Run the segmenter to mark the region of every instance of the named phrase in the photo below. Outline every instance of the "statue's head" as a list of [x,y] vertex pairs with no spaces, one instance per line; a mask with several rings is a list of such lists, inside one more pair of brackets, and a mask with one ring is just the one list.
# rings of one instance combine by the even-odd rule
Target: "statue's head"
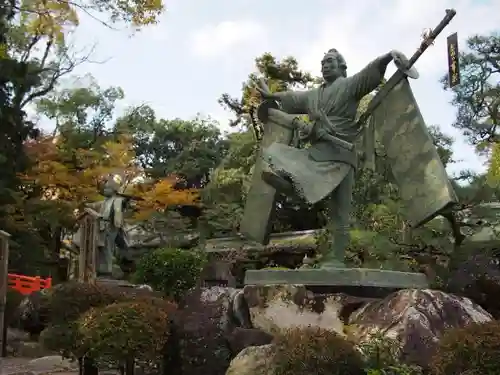
[[103,195],[107,197],[115,195],[120,189],[122,185],[123,181],[123,179],[121,175],[116,173],[113,173],[108,176],[103,187]]
[[334,82],[338,77],[347,77],[347,66],[345,60],[341,54],[335,49],[330,49],[324,56],[321,62],[321,70],[323,78],[327,82]]

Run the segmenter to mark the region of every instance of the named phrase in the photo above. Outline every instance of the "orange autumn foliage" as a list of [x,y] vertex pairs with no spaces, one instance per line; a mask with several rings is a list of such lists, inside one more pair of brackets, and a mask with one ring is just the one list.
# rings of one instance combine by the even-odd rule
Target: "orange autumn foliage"
[[183,190],[174,189],[178,181],[177,176],[170,176],[152,184],[137,184],[132,187],[129,194],[138,196],[142,199],[135,202],[136,212],[133,218],[140,221],[149,219],[155,212],[161,212],[167,207],[178,205],[196,205],[199,198],[199,193],[197,189],[181,189]]
[[85,202],[101,201],[104,197],[100,195],[99,188],[103,178],[113,173],[119,173],[125,176],[124,183],[126,187],[124,193],[138,197],[134,205],[136,209],[134,218],[138,220],[147,220],[153,213],[165,210],[168,206],[175,205],[195,204],[199,193],[195,190],[179,190],[173,189],[178,179],[170,177],[151,183],[139,182],[144,179],[142,171],[134,162],[135,156],[130,138],[123,136],[115,141],[108,141],[100,146],[93,149],[68,149],[63,140],[52,136],[45,136],[25,144],[27,154],[33,162],[31,169],[21,177],[26,187],[39,192],[40,199],[54,200],[67,202],[73,209],[81,208]]

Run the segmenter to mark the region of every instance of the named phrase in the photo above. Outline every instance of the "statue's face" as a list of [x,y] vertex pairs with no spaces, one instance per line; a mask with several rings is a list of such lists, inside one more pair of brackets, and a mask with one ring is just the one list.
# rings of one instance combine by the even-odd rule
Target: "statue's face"
[[122,179],[120,175],[116,174],[114,175],[110,175],[107,180],[103,187],[103,195],[107,197],[115,195],[118,192],[122,182]]
[[343,57],[340,53],[336,52],[330,52],[326,54],[321,62],[321,69],[322,75],[325,81],[330,82],[334,81],[340,77],[347,77],[347,66],[345,61]]

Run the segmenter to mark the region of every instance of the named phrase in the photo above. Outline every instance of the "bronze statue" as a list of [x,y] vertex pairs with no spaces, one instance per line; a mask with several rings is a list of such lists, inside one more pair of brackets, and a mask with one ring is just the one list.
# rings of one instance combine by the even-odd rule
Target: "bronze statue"
[[320,87],[308,91],[272,93],[262,80],[257,89],[265,99],[279,102],[282,111],[269,111],[269,120],[276,123],[282,123],[288,120],[288,114],[308,114],[311,124],[304,123],[297,115],[291,122],[302,132],[302,137],[310,143],[310,147],[306,149],[298,149],[282,143],[274,143],[263,151],[262,158],[271,167],[262,173],[265,181],[279,191],[298,193],[308,204],[314,204],[326,198],[331,221],[329,226],[333,239],[331,250],[322,257],[323,267],[342,267],[345,249],[349,242],[349,217],[351,213],[354,172],[357,165],[357,154],[353,147],[353,143],[361,131],[361,125],[354,120],[360,100],[379,86],[383,79],[388,64],[395,58],[403,62],[402,54],[395,51],[386,54],[376,59],[355,75],[347,77],[347,64],[342,55],[335,49],[330,49],[321,61],[321,70],[324,82]]
[[[321,62],[324,83],[320,87],[305,91],[272,93],[262,80],[256,88],[265,100],[251,114],[253,122],[255,113],[264,130],[240,227],[241,234],[247,239],[264,244],[269,243],[271,218],[276,205],[276,192],[299,195],[309,205],[323,200],[329,208],[329,248],[320,260],[320,268],[289,270],[248,270],[245,275],[245,285],[281,284],[374,286],[386,288],[427,287],[428,283],[423,274],[387,270],[346,268],[344,264],[344,255],[349,242],[350,219],[355,169],[358,165],[355,141],[360,134],[384,146],[384,157],[391,169],[393,179],[397,185],[409,225],[414,228],[422,225],[438,215],[445,214],[457,204],[457,198],[415,99],[408,78],[418,78],[418,72],[412,67],[415,62],[455,15],[455,11],[450,9],[436,28],[431,31],[410,59],[399,52],[392,51],[376,59],[355,75],[348,77],[346,61],[336,49],[328,50]],[[356,122],[355,118],[360,99],[377,89],[367,108]],[[308,147],[301,149],[291,147],[298,131],[308,142]],[[386,68],[392,60],[398,69],[387,81],[383,81]],[[375,149],[364,142],[367,151]]]
[[98,248],[98,267],[97,272],[98,276],[111,276],[113,267],[113,259],[115,254],[119,254],[128,248],[128,241],[127,234],[124,229],[124,214],[129,202],[130,198],[121,194],[123,179],[120,174],[111,174],[105,183],[102,194],[106,198],[102,201],[91,204],[98,210],[100,217],[99,223]]

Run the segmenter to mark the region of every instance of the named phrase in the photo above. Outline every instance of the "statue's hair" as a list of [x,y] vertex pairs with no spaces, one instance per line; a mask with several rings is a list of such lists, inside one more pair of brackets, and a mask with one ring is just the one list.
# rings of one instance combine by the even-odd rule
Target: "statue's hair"
[[331,49],[329,49],[326,53],[326,54],[331,53],[337,53],[337,54],[339,53],[337,49],[333,48]]

